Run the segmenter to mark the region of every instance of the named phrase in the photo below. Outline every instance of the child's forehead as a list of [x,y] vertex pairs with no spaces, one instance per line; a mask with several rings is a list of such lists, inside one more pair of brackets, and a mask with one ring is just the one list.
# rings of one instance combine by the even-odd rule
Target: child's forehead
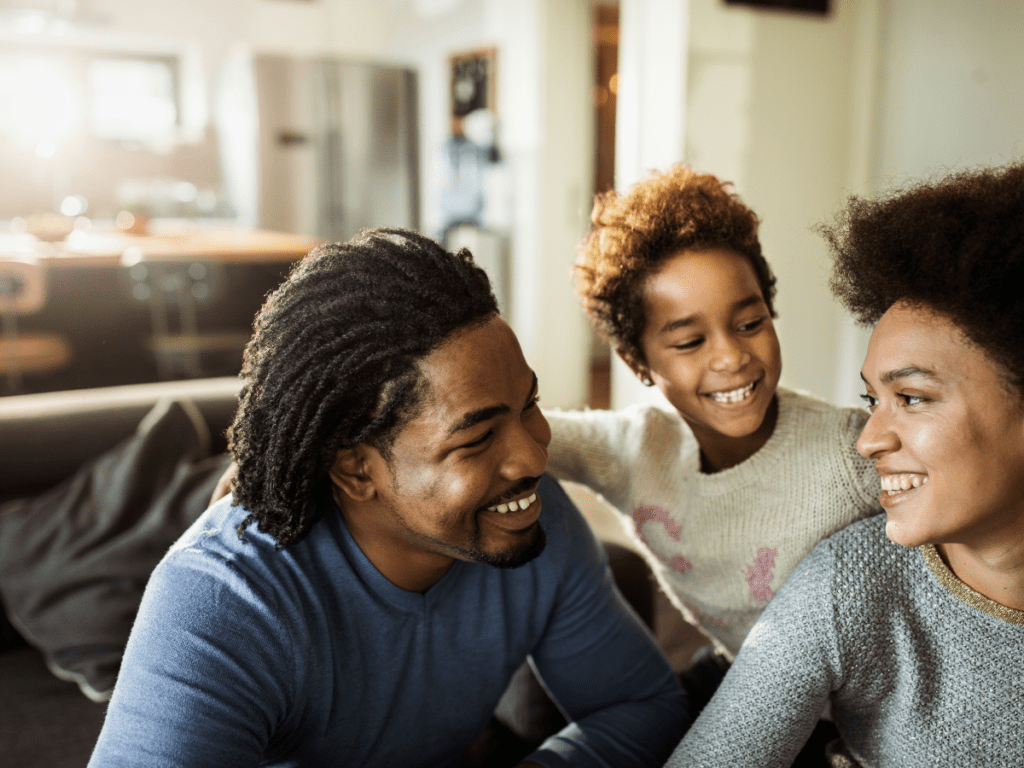
[[667,258],[646,282],[644,289],[645,309],[648,313],[662,309],[680,311],[685,307],[691,312],[700,312],[710,308],[729,309],[735,311],[764,301],[759,281],[753,267],[747,259],[731,250],[719,248],[696,251],[691,250],[681,251]]

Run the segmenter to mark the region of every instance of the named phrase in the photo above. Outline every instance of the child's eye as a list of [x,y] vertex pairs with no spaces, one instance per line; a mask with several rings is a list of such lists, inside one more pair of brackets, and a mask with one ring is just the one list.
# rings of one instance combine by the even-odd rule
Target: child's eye
[[680,350],[686,350],[693,349],[697,347],[703,342],[703,337],[688,341],[673,345],[673,348]]
[[738,330],[741,332],[751,331],[755,330],[761,326],[764,322],[764,318],[759,318],[755,320],[744,324],[740,326]]
[[877,400],[874,396],[867,394],[860,394],[860,399],[864,401],[869,411],[873,411],[877,404]]

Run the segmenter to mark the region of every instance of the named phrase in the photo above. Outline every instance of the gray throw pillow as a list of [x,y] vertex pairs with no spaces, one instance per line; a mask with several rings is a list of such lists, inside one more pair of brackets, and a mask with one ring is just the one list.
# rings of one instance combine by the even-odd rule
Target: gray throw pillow
[[58,677],[76,682],[89,699],[105,702],[113,689],[123,652],[148,576],[170,546],[203,511],[216,482],[230,460],[224,455],[209,457],[209,434],[199,413],[189,402],[165,401],[157,404],[127,441],[83,466],[75,475],[40,496],[0,504],[0,597],[9,620],[24,638],[44,654],[49,669]]

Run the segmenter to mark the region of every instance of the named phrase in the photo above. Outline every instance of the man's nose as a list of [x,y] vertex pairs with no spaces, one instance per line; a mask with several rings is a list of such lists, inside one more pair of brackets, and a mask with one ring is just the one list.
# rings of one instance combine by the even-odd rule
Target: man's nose
[[548,457],[547,443],[542,439],[543,435],[536,434],[524,424],[519,424],[513,431],[506,445],[506,449],[502,467],[503,475],[510,480],[518,480],[524,477],[538,477],[545,471]]
[[864,457],[870,459],[877,459],[898,449],[900,445],[898,437],[893,428],[892,415],[888,410],[878,406],[869,418],[857,440],[856,447],[859,453]]

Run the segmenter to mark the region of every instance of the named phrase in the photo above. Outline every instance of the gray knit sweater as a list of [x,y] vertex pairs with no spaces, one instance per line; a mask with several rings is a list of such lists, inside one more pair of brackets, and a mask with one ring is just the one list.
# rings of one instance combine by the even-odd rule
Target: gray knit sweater
[[856,523],[818,545],[798,567],[756,623],[721,688],[669,760],[667,766],[789,766],[818,719],[827,700],[842,738],[832,758],[833,766],[879,768],[1024,766],[1024,612],[1003,607],[968,588],[947,568],[933,547],[905,548],[890,542],[885,535],[885,514]]

